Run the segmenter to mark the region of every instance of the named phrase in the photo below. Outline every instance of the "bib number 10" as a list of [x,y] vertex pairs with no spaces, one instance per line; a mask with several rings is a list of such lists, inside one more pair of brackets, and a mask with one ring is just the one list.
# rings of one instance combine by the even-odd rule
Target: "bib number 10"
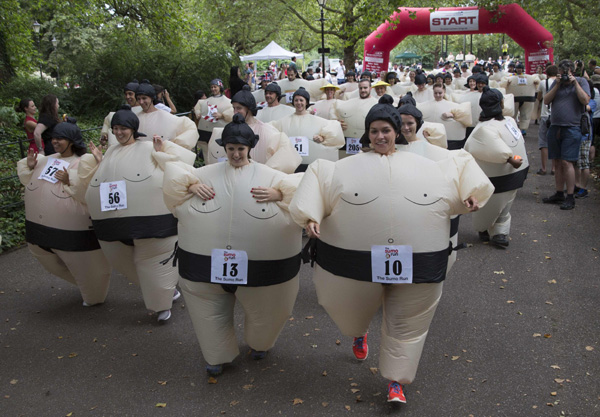
[[387,284],[397,284],[412,283],[413,277],[413,266],[412,247],[407,245],[386,245],[388,246],[373,245],[371,251],[371,260],[372,282]]
[[385,263],[385,275],[388,276],[392,274],[398,276],[400,276],[402,271],[402,265],[401,261],[397,260],[396,260],[392,262],[390,260],[386,260]]

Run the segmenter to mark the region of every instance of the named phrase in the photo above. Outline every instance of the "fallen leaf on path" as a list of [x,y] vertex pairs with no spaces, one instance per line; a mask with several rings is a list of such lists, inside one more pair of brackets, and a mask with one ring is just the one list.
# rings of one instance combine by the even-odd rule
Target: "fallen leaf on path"
[[550,280],[547,282],[551,284],[555,284],[558,282],[554,279]]
[[76,353],[71,353],[67,356],[70,358],[73,358],[78,356],[78,354]]
[[545,304],[552,305],[554,304],[550,301],[546,301]]
[[242,388],[245,390],[249,390],[253,388],[253,385],[251,384],[246,384],[248,385],[244,385]]
[[165,403],[158,403],[157,402],[156,407],[161,408],[165,408],[167,404]]
[[327,371],[323,371],[322,374],[322,376],[327,376]]
[[550,334],[546,333],[545,335],[544,333],[544,338],[550,338],[553,336]]
[[594,347],[590,346],[586,346],[586,351],[593,351],[594,349]]
[[10,381],[11,386],[12,385],[16,385],[18,382],[18,380],[16,379],[14,379]]
[[556,365],[551,365],[551,368],[556,369],[561,369],[560,366]]
[[460,357],[461,356],[452,356],[451,360],[454,361],[458,360]]
[[552,396],[556,396],[557,394],[557,392],[551,392],[550,395]]
[[238,400],[234,400],[230,402],[230,406],[234,406],[240,403],[239,402]]
[[305,319],[312,319],[315,317],[313,316],[306,316]]
[[341,343],[342,342],[338,339],[338,341],[337,339],[335,343],[337,344],[335,345],[340,345]]
[[541,337],[542,336],[541,333],[534,333],[533,335],[534,339],[536,337]]
[[355,389],[351,389],[351,391],[353,394],[357,394],[355,393],[360,392],[360,389],[353,388]]
[[555,379],[554,380],[554,381],[560,384],[561,384],[566,380],[558,378],[557,378]]
[[352,410],[350,409],[352,408],[348,405],[344,405],[346,406],[344,408],[348,411]]
[[513,304],[516,302],[512,300],[508,300],[507,303],[509,304]]
[[359,384],[354,382],[349,385],[352,387],[357,387],[358,385]]
[[218,380],[217,379],[213,377],[209,377],[208,379],[208,383],[211,384],[217,384]]
[[320,404],[324,407],[327,407],[328,406],[328,402],[323,402]]
[[500,271],[493,271],[495,275],[496,274],[501,275],[505,275],[505,272],[502,270],[498,270]]
[[158,384],[163,385],[163,386],[167,384],[167,381],[158,381]]
[[378,373],[378,368],[372,367],[370,368],[369,368],[372,374],[375,375]]
[[303,402],[303,400],[299,398],[295,398],[294,400],[293,398],[293,405],[295,405],[302,404]]

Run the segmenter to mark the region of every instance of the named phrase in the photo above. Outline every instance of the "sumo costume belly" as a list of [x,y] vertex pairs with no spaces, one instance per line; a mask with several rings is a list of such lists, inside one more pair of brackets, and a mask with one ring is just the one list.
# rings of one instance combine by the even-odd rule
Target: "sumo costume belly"
[[[266,165],[276,170],[289,174],[293,173],[303,160],[298,153],[293,147],[288,136],[284,133],[279,131],[269,124],[263,122],[254,118],[248,125],[259,138],[258,142],[255,147],[250,150],[250,156],[252,160]],[[227,159],[225,149],[215,141],[221,138],[223,128],[215,128],[208,145],[208,154],[205,160],[208,165],[223,161]]]
[[[529,167],[524,140],[514,119],[507,117],[502,121],[493,120],[482,122],[475,128],[465,145],[465,150],[471,153],[481,168],[489,178],[495,188],[494,194],[486,206],[473,214],[473,224],[475,229],[480,232],[487,231],[492,236],[500,234],[508,235],[510,231],[511,218],[510,209],[516,195],[517,190],[522,187],[527,175]],[[517,170],[507,162],[509,158],[516,155],[522,156],[523,163]],[[513,127],[511,129],[507,128],[507,124]]]
[[[179,236],[178,262],[181,286],[204,357],[209,364],[213,365],[231,362],[239,353],[233,322],[233,307],[237,298],[245,310],[245,341],[256,351],[266,351],[272,348],[292,310],[299,287],[298,275],[300,266],[301,230],[294,222],[286,210],[296,185],[284,182],[286,178],[292,178],[297,182],[299,175],[289,176],[253,161],[249,165],[235,169],[227,161],[194,170],[179,163],[167,165],[163,190],[166,204],[178,219]],[[211,283],[211,253],[213,249],[241,250],[246,252],[249,259],[247,285],[223,285]],[[285,198],[277,203],[257,203],[249,190],[258,186],[279,188]],[[214,199],[205,201],[187,192],[189,186],[200,182],[211,186],[215,193]]]
[[347,127],[343,132],[345,137],[361,138],[364,133],[364,124],[365,118],[371,108],[379,101],[371,96],[365,99],[357,98],[346,101],[337,101],[331,109],[331,118],[337,120],[345,122]]
[[[309,146],[309,156],[302,156],[302,164],[309,164],[318,159],[323,159],[333,161],[338,160],[338,149],[342,147],[345,143],[343,132],[339,122],[335,120],[328,120],[309,114],[299,115],[293,114],[289,116],[271,123],[277,130],[284,133],[289,137],[307,137]],[[315,142],[313,138],[316,134],[323,137],[324,141],[320,143]]]
[[435,100],[434,99],[433,92],[432,88],[425,88],[425,90],[421,91],[418,90],[412,94],[414,98],[417,103],[422,103]]
[[[320,302],[345,335],[357,337],[365,334],[372,318],[383,301],[384,314],[379,368],[383,377],[402,383],[410,383],[414,378],[428,329],[441,294],[449,252],[450,216],[467,212],[462,200],[472,195],[484,204],[493,191],[485,175],[474,176],[464,183],[459,175],[459,167],[467,162],[464,154],[434,162],[409,152],[395,152],[387,157],[369,151],[334,163],[327,161],[317,161],[309,167],[290,205],[290,211],[295,221],[303,227],[311,220],[320,224],[320,238],[316,246],[316,265],[313,277]],[[383,285],[371,282],[371,245],[411,245],[413,253],[413,282],[419,285],[403,284]]]
[[333,105],[337,100],[333,99],[331,100],[321,100],[315,103],[309,111],[315,112],[314,114],[319,117],[330,120],[332,119],[330,116],[330,111]]
[[516,120],[518,115],[519,125],[520,129],[525,130],[529,127],[534,106],[534,102],[536,101],[537,87],[539,83],[539,77],[526,74],[510,76],[502,86],[506,85],[506,90],[508,94],[514,94],[515,107],[513,116]]
[[200,137],[199,136],[200,141],[207,142],[209,141],[212,131],[215,127],[219,127],[223,128],[228,122],[224,119],[220,119],[212,121],[204,118],[208,116],[209,105],[217,106],[217,112],[223,114],[228,111],[232,111],[232,107],[230,99],[223,95],[217,97],[213,96],[209,97],[208,99],[200,100],[195,105],[194,110],[198,123],[197,127]]
[[278,120],[295,113],[295,108],[281,104],[273,107],[266,107],[259,109],[256,118],[264,123],[268,123],[273,121]]
[[92,226],[88,209],[83,201],[83,197],[74,187],[68,186],[59,181],[54,183],[38,178],[44,171],[49,158],[59,159],[69,163],[68,169],[71,183],[75,182],[80,158],[75,155],[62,159],[59,153],[49,156],[38,155],[36,167],[31,171],[27,165],[27,157],[17,163],[19,179],[25,187],[26,239],[29,249],[47,271],[73,284],[77,285],[85,302],[90,305],[104,302],[108,292],[110,276],[110,266],[101,250]]
[[[160,262],[169,256],[175,244],[177,231],[176,220],[165,206],[162,196],[163,170],[165,162],[181,160],[191,165],[196,157],[193,153],[171,142],[163,142],[163,152],[155,152],[152,143],[137,141],[131,145],[110,147],[99,165],[95,166],[93,159],[88,157],[79,169],[78,176],[87,182],[91,176],[86,194],[86,199],[97,235],[103,250],[111,265],[131,281],[140,285],[146,307],[153,311],[163,311],[171,308],[173,295],[177,279],[177,270],[169,264],[161,265]],[[127,209],[102,211],[100,195],[101,183],[124,181],[127,195]]]
[[184,148],[189,150],[193,149],[198,141],[199,135],[196,127],[193,121],[187,117],[178,117],[164,111],[157,111],[148,113],[142,112],[137,114],[140,123],[139,127],[139,131],[144,133],[148,136],[139,140],[144,141],[152,141],[153,135],[161,136],[163,140],[172,142]]
[[[466,127],[471,126],[472,122],[471,107],[469,103],[458,104],[446,100],[436,101],[425,102],[427,103],[419,103],[418,108],[423,114],[423,120],[429,122],[441,123],[446,127],[447,139],[449,143],[449,148],[454,149],[463,145],[466,138]],[[455,118],[447,119],[442,118],[442,114],[448,112],[452,113]]]
[[326,79],[307,80],[296,78],[293,82],[288,79],[279,80],[275,82],[280,86],[282,93],[285,97],[280,100],[280,104],[287,104],[291,106],[292,93],[296,91],[301,87],[305,88],[308,92],[312,102],[319,101],[323,95],[323,91],[319,89],[328,83]]
[[[118,144],[118,142],[116,138],[112,132],[111,124],[112,118],[115,112],[111,112],[105,117],[101,131],[101,135],[106,134],[108,139],[108,147]],[[137,115],[142,112],[142,106],[135,106],[130,109]]]

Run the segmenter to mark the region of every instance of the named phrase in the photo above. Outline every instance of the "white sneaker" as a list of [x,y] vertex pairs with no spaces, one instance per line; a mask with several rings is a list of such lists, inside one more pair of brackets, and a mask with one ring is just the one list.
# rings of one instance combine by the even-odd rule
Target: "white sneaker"
[[173,301],[173,302],[177,300],[181,297],[181,293],[176,289],[175,290],[172,301]]
[[158,317],[157,319],[159,323],[161,322],[165,322],[171,318],[171,311],[169,310],[166,310],[158,312]]
[[93,306],[85,301],[83,301],[82,305],[85,307],[90,307]]

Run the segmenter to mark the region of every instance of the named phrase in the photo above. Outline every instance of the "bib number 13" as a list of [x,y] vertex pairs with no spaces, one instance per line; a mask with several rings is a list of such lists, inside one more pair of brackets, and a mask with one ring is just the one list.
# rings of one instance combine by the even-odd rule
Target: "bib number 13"
[[373,245],[371,251],[372,282],[388,284],[393,284],[412,283],[413,276],[412,247],[407,245],[385,246]]
[[238,285],[247,285],[248,265],[248,257],[246,252],[244,251],[225,249],[213,249],[211,255],[211,283],[219,284]]

